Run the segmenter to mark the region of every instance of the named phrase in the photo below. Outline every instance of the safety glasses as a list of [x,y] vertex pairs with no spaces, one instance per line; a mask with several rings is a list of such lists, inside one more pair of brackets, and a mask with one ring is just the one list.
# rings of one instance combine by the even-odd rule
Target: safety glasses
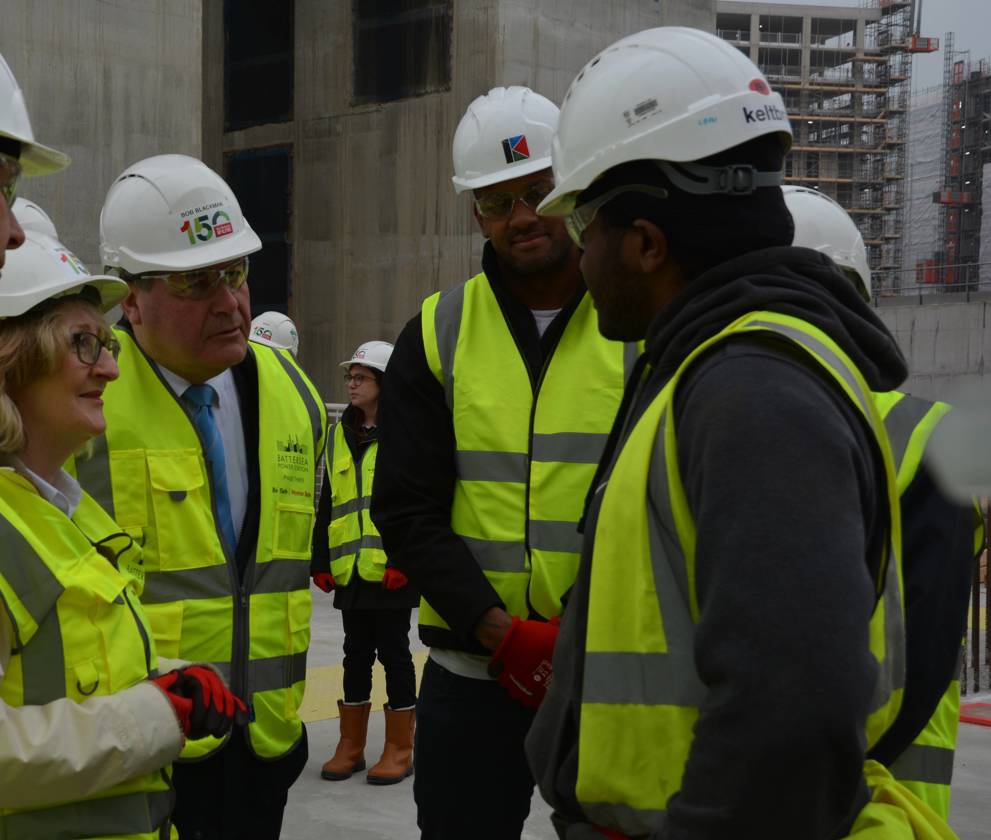
[[7,204],[8,208],[12,207],[16,197],[18,182],[22,172],[22,167],[18,160],[4,153],[0,153],[0,192]]
[[482,194],[475,198],[475,206],[482,217],[493,220],[502,220],[511,216],[517,202],[522,203],[534,211],[541,202],[555,188],[552,181],[539,181],[529,185],[517,194],[503,192]]
[[93,367],[98,361],[104,347],[116,361],[120,352],[120,343],[112,336],[105,339],[93,333],[86,331],[71,333],[71,343],[80,362]]
[[212,296],[220,285],[224,284],[231,292],[237,292],[245,283],[248,275],[249,261],[246,256],[234,262],[221,266],[204,268],[181,272],[144,273],[138,276],[146,280],[161,280],[172,294],[177,297],[194,300],[203,300]]
[[618,196],[622,194],[633,192],[649,195],[659,199],[666,199],[669,194],[667,190],[663,188],[644,185],[623,185],[610,190],[598,197],[575,207],[571,213],[565,219],[565,225],[569,234],[576,245],[583,248],[582,237],[583,233],[593,221],[599,209]]

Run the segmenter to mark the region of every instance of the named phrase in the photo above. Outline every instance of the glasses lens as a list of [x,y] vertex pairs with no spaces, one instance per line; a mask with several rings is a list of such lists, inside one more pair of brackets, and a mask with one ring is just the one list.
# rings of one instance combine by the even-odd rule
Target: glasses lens
[[532,209],[536,210],[539,205],[552,191],[554,187],[553,182],[538,182],[529,186],[520,196],[520,200]]
[[112,337],[102,344],[113,357],[115,361],[118,359],[121,350],[121,346],[118,340]]
[[12,206],[16,197],[18,182],[22,171],[20,163],[15,159],[7,155],[0,153],[0,191],[9,208]]
[[101,345],[99,338],[94,334],[86,332],[72,334],[71,338],[78,360],[84,364],[91,365],[95,364],[99,356]]
[[344,378],[346,383],[353,383],[358,386],[362,384],[366,377],[362,374],[350,375],[352,374],[345,374]]
[[484,217],[494,219],[499,219],[504,218],[510,214],[515,201],[515,197],[507,193],[490,193],[482,196],[476,199],[476,206],[480,214]]
[[246,281],[248,273],[248,260],[245,258],[235,263],[219,268],[207,268],[169,274],[146,275],[163,279],[170,291],[177,296],[197,300],[206,299],[214,293],[222,282],[232,291],[238,291]]

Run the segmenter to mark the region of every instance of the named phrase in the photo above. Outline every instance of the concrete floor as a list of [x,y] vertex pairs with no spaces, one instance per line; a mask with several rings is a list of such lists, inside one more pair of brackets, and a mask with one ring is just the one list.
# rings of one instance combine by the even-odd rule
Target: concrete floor
[[[309,664],[314,678],[304,704],[308,725],[310,758],[304,773],[291,790],[282,833],[283,840],[326,840],[331,837],[349,840],[417,840],[419,836],[412,793],[412,779],[390,787],[376,787],[366,784],[363,772],[344,782],[326,782],[319,777],[320,765],[331,756],[338,736],[338,719],[325,717],[335,705],[339,692],[343,637],[339,612],[331,608],[332,597],[314,589],[313,631]],[[962,840],[991,840],[991,728],[961,723],[954,775],[951,824]],[[536,793],[522,840],[554,840],[556,836],[549,823],[549,809]],[[378,758],[384,736],[384,715],[379,710],[371,715],[366,758],[370,764]],[[382,673],[376,672],[375,708],[382,709]],[[412,646],[419,664],[426,653],[417,640]],[[991,702],[991,695],[965,698],[971,702]],[[416,638],[415,627],[410,636]]]

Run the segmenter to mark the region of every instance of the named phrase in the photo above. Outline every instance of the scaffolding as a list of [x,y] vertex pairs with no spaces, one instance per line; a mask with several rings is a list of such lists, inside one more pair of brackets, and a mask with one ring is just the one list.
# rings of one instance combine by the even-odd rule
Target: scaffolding
[[953,33],[947,33],[944,60],[943,96],[944,116],[940,186],[931,196],[939,211],[938,236],[935,254],[930,262],[916,269],[923,283],[973,290],[981,285],[981,246],[983,193],[986,187],[984,175],[985,164],[991,161],[991,60],[970,61],[969,52],[953,50]]
[[906,199],[906,152],[911,84],[911,58],[914,53],[936,51],[938,39],[919,37],[913,18],[916,8],[914,0],[860,0],[860,6],[806,9],[781,4],[720,2],[717,9],[717,32],[754,60],[784,99],[793,127],[794,145],[786,161],[785,181],[815,188],[837,200],[852,216],[863,233],[877,289],[896,290],[902,265],[903,216]]

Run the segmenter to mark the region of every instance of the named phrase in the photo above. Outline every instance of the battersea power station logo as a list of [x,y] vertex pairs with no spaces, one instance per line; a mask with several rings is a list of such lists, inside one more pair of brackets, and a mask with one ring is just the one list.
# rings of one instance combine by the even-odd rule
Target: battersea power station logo
[[307,454],[307,446],[299,440],[298,436],[290,435],[286,440],[277,440],[277,455],[279,467],[290,472],[307,472],[310,468],[310,463]]

